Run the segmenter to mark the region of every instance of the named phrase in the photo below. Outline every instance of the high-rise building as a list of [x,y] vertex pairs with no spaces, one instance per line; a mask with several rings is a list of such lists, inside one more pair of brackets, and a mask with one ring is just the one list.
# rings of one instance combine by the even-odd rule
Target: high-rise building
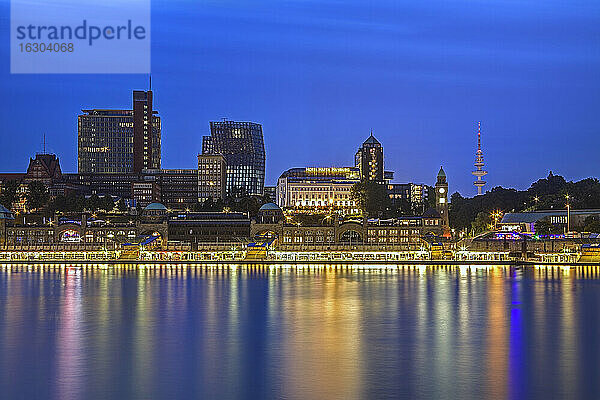
[[436,209],[440,214],[442,219],[443,226],[449,227],[448,200],[448,187],[447,178],[445,172],[441,166],[437,176],[437,180],[435,185]]
[[160,118],[154,119],[153,102],[153,93],[150,89],[149,91],[133,91],[133,151],[134,155],[133,164],[133,172],[139,173],[144,169],[161,169],[161,139]]
[[473,175],[477,177],[477,178],[474,184],[477,188],[477,195],[481,195],[483,186],[487,183],[481,178],[486,175],[487,175],[487,171],[483,170],[484,164],[483,152],[481,148],[481,122],[478,122],[478,126],[477,141],[478,145],[476,153],[476,157],[474,165],[476,168],[476,170],[472,172]]
[[355,165],[360,171],[361,180],[366,180],[380,183],[384,183],[385,178],[383,148],[379,141],[373,136],[373,131],[358,150],[355,156]]
[[198,154],[198,201],[202,202],[208,199],[216,200],[225,198],[226,181],[226,164],[224,156],[217,154]]
[[203,136],[202,154],[221,154],[225,158],[227,174],[226,192],[230,194],[242,192],[251,195],[263,195],[265,174],[265,152],[262,129],[261,125],[256,123],[229,121],[225,120],[220,122],[210,122],[211,136]]
[[78,116],[78,173],[83,174],[115,174],[140,173],[143,168],[159,169],[161,160],[161,123],[160,118],[152,108],[152,92],[133,91],[133,110],[99,109],[92,109],[82,110],[83,114]]

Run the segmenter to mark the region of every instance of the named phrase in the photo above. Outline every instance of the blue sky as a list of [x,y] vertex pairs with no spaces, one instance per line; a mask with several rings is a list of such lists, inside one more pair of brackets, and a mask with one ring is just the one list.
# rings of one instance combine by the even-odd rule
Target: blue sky
[[[600,134],[600,1],[376,1],[182,1],[152,1],[152,77],[156,106],[163,120],[162,164],[164,168],[194,168],[209,121],[224,118],[262,122],[267,152],[267,184],[274,184],[280,173],[290,167],[351,165],[355,151],[372,129],[384,146],[386,169],[395,171],[397,182],[433,183],[440,164],[445,167],[452,191],[473,196],[472,175],[476,138],[476,121],[482,120],[484,154],[487,164],[489,188],[498,185],[524,188],[551,170],[571,180],[600,175]],[[77,116],[81,108],[122,108],[131,106],[131,89],[146,89],[148,77],[141,75],[11,75],[9,59],[9,2],[0,0],[0,121],[1,172],[25,171],[29,157],[41,148],[42,134],[47,133],[48,148],[59,155],[63,171],[75,172],[77,156]]]

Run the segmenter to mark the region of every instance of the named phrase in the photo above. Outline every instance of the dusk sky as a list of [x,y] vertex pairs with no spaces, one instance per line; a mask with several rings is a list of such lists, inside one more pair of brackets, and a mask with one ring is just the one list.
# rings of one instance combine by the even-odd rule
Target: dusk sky
[[[372,130],[384,147],[386,170],[395,171],[395,182],[433,183],[441,164],[447,172],[451,193],[457,190],[468,197],[476,194],[472,174],[476,141],[476,122],[481,119],[488,188],[499,185],[524,189],[551,170],[571,180],[600,175],[600,1],[564,1],[490,0],[440,1],[380,1],[372,5],[365,0],[241,1],[166,1],[152,2],[152,82],[156,106],[162,118],[162,168],[195,168],[203,134],[209,133],[209,121],[224,118],[262,123],[267,154],[266,185],[274,185],[280,173],[291,167],[352,165],[355,151]],[[41,150],[43,133],[47,134],[47,148],[59,156],[63,172],[77,172],[77,116],[82,108],[131,108],[131,89],[148,89],[147,75],[11,75],[9,57],[9,1],[0,0],[0,121],[1,172],[25,172],[29,158]]]

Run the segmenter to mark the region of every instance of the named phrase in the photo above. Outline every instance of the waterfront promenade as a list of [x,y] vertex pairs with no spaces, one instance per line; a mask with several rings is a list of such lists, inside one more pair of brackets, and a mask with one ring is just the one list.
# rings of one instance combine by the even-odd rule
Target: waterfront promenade
[[273,267],[300,268],[304,267],[317,268],[338,268],[345,269],[349,268],[368,269],[392,269],[405,267],[442,266],[461,266],[479,268],[502,266],[529,268],[530,267],[556,267],[577,268],[600,267],[600,262],[552,261],[496,260],[492,259],[486,260],[457,260],[453,259],[445,260],[426,259],[370,260],[354,260],[350,258],[342,260],[302,259],[283,261],[273,259],[257,260],[235,259],[212,259],[196,260],[192,259],[164,260],[103,258],[87,259],[54,259],[32,258],[14,258],[10,259],[0,259],[0,266],[4,267],[17,266],[54,266],[62,268],[78,267],[91,268],[101,268],[124,267],[134,269],[157,269],[175,267],[193,268],[209,266],[223,268],[232,266],[249,267]]

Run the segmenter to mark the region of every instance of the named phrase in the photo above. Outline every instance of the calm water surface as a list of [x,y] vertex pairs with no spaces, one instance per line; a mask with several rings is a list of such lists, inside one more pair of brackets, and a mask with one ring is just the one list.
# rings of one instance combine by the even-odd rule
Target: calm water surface
[[596,269],[538,269],[443,267],[406,267],[385,271],[369,270],[233,268],[222,270],[205,268],[128,271],[93,269],[71,272],[48,268],[4,267],[0,269],[0,398],[5,399],[261,399],[489,398],[494,399],[600,398],[600,271]]

